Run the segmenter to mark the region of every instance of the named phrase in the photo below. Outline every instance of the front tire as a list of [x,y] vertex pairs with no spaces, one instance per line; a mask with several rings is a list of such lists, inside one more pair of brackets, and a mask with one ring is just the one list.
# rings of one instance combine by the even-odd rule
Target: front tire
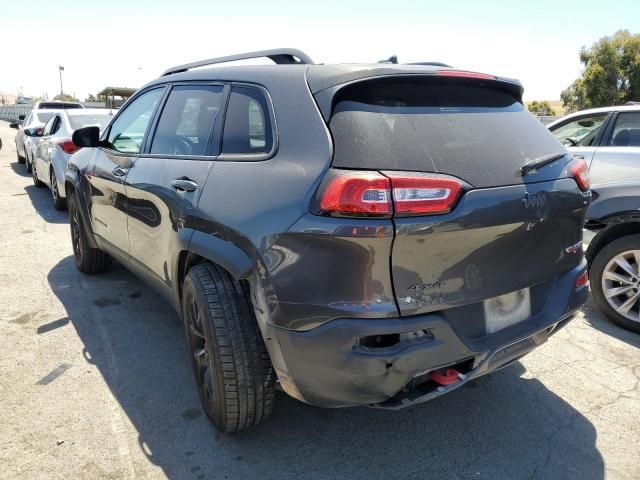
[[630,235],[618,239],[607,245],[598,252],[593,261],[590,269],[591,287],[595,302],[608,319],[623,328],[640,333],[640,235]]
[[101,273],[109,268],[112,262],[111,257],[106,253],[96,248],[89,247],[82,218],[78,209],[77,201],[73,193],[71,194],[68,202],[69,210],[69,217],[73,250],[76,266],[82,273],[89,274]]
[[206,262],[192,268],[185,279],[182,300],[182,311],[193,370],[202,406],[207,416],[217,428],[225,432],[237,432],[257,425],[272,413],[274,394],[274,372],[249,300],[248,291],[225,271]]
[[52,195],[53,203],[55,210],[62,210],[66,209],[67,205],[66,198],[61,197],[59,192],[56,175],[54,170],[52,168],[50,178],[50,187]]
[[21,156],[18,152],[17,143],[16,144],[16,154],[18,163],[21,164],[25,163],[25,157]]

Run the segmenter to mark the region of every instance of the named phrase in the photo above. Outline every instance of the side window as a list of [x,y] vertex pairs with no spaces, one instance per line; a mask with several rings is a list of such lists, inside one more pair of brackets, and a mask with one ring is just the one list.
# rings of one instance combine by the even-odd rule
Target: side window
[[222,86],[189,85],[191,86],[177,86],[173,88],[162,111],[153,140],[150,153],[155,154],[180,155],[205,155],[206,150],[220,106],[223,90]]
[[608,143],[609,146],[623,147],[627,146],[636,147],[640,147],[640,112],[625,112],[617,115],[613,131],[610,139]]
[[164,90],[162,87],[149,91],[139,96],[132,101],[112,123],[107,140],[113,149],[120,152],[127,153],[140,153],[141,148],[145,135],[146,131],[156,107],[162,96]]
[[269,153],[273,145],[273,138],[271,120],[266,100],[264,96],[259,90],[245,87],[233,87],[229,100],[225,120],[223,136],[222,153],[249,154]]
[[596,114],[590,116],[582,117],[559,126],[552,130],[551,132],[559,141],[568,146],[591,146],[593,143],[608,114],[607,112]]
[[54,116],[45,124],[42,136],[48,136],[52,134],[52,129],[53,131],[54,124],[58,118],[57,116]]

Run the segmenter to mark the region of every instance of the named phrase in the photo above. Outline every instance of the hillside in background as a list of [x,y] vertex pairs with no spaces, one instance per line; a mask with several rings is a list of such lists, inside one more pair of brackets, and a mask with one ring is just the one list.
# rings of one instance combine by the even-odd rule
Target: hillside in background
[[[554,110],[556,115],[554,116],[560,117],[565,115],[565,111],[563,107],[563,103],[562,100],[548,100],[548,102],[553,110]],[[529,101],[525,101],[525,105],[528,107],[533,101],[533,100]]]

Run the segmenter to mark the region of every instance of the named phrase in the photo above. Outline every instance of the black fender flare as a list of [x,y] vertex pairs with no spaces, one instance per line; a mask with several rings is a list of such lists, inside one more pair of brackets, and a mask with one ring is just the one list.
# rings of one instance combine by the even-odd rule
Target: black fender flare
[[90,248],[99,248],[95,239],[92,229],[87,201],[80,180],[80,175],[76,169],[68,168],[65,173],[65,194],[69,200],[69,188],[71,187],[73,190],[78,210],[82,219],[83,229]]

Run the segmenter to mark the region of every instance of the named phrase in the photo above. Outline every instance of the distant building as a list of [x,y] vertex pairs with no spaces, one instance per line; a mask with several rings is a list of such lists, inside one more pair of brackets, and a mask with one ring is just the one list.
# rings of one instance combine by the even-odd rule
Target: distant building
[[105,104],[106,108],[118,108],[122,106],[137,90],[133,88],[107,87],[98,93],[98,99]]

